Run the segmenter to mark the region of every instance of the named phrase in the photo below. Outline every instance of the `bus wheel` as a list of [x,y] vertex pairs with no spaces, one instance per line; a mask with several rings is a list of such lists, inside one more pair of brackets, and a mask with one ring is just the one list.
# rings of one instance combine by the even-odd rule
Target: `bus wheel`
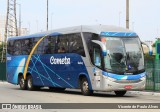
[[127,91],[114,91],[117,97],[118,95],[120,97],[125,95]]
[[89,90],[89,84],[86,78],[82,78],[80,85],[81,87],[81,91],[83,95],[88,96],[93,94],[93,91],[91,90]]
[[25,80],[24,80],[23,76],[19,76],[19,81],[20,89],[22,90],[26,90],[27,89],[27,85]]
[[27,89],[32,91],[33,90],[36,88],[33,86],[33,80],[31,75],[30,74],[27,78]]

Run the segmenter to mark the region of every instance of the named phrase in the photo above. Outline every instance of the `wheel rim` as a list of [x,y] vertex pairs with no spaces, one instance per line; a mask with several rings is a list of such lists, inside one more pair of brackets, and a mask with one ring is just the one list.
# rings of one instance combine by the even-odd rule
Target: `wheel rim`
[[83,91],[86,93],[88,90],[88,83],[89,82],[85,81],[83,83]]
[[24,85],[25,83],[23,78],[21,78],[20,81],[20,86],[23,87],[24,87]]
[[30,78],[28,81],[28,88],[31,88],[32,86],[32,82]]

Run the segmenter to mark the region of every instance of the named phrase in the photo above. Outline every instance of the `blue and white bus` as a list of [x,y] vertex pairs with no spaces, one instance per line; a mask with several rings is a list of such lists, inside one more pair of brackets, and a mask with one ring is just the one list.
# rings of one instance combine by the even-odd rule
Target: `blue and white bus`
[[80,88],[83,95],[91,95],[95,91],[114,91],[116,95],[121,96],[125,95],[126,91],[137,90],[142,90],[145,88],[146,76],[144,65],[144,57],[142,48],[140,40],[137,34],[132,31],[123,28],[112,26],[98,25],[96,26],[79,26],[61,29],[33,34],[32,35],[15,37],[8,38],[7,47],[7,78],[8,82],[18,85],[19,84],[22,90],[26,89],[31,90],[42,87],[48,87],[53,90],[64,90],[67,88]]

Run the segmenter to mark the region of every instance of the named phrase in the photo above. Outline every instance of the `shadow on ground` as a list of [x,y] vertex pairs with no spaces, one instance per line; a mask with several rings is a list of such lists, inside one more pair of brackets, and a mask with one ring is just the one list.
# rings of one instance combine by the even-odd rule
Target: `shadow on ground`
[[[37,89],[39,90],[35,90],[32,92],[44,92],[53,93],[51,92],[55,93],[66,94],[78,95],[82,95],[81,91],[78,89],[67,89],[63,91],[54,91],[49,89],[45,87],[46,88]],[[115,97],[115,98],[119,96],[117,96],[113,93],[115,92],[94,92],[93,95],[87,97],[113,97],[111,98]],[[127,94],[121,98],[125,98],[138,97],[133,95]],[[18,88],[9,88],[12,89],[22,91],[30,91],[28,90],[22,90]]]

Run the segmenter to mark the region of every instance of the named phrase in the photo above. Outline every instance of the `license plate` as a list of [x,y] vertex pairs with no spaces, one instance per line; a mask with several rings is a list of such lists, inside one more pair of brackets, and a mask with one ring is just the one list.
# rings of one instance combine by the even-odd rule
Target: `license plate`
[[127,85],[123,87],[126,89],[132,89],[132,85]]

